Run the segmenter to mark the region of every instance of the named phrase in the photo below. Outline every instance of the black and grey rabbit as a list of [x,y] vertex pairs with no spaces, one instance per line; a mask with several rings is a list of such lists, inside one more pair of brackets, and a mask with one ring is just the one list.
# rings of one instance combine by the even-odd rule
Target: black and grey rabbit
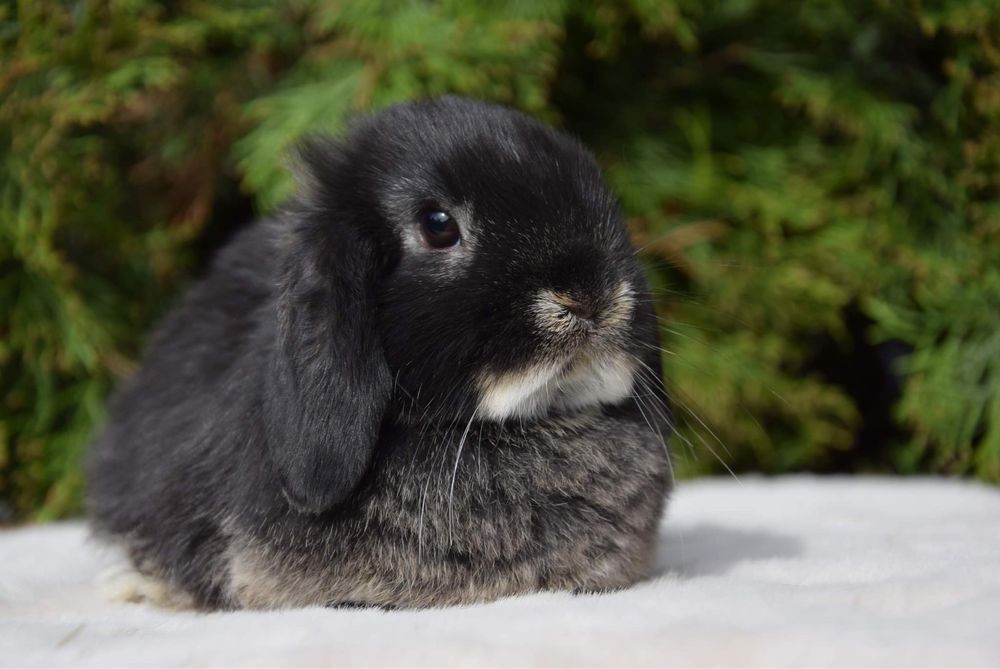
[[591,154],[576,141],[521,113],[484,103],[451,97],[398,105],[356,122],[341,140],[313,139],[299,149],[299,192],[278,216],[245,229],[219,253],[209,273],[157,327],[140,369],[115,397],[106,429],[92,447],[89,465],[89,509],[98,535],[122,543],[139,573],[161,585],[168,601],[213,608],[361,605],[420,607],[473,602],[537,590],[591,591],[624,587],[644,577],[651,564],[659,520],[672,480],[666,442],[671,425],[659,365],[659,335],[649,290],[617,207]]

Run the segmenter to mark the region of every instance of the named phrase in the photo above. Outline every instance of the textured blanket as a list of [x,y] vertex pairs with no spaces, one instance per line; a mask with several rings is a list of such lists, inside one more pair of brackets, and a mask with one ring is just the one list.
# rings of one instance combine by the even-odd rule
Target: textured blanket
[[627,591],[599,595],[537,594],[474,607],[419,611],[333,609],[205,614],[159,610],[143,604],[108,603],[94,582],[112,557],[88,541],[84,525],[69,523],[0,532],[0,665],[949,665],[1000,666],[1000,491],[970,483],[926,479],[820,478],[682,481],[661,530],[656,571],[649,580]]

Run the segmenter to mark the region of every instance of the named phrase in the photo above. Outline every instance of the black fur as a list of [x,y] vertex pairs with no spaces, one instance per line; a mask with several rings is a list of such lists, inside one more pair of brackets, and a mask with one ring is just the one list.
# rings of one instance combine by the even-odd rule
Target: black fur
[[[106,429],[91,450],[89,508],[98,533],[122,540],[139,570],[163,580],[203,606],[276,606],[322,602],[415,606],[477,600],[535,588],[612,588],[642,577],[670,476],[664,440],[670,429],[659,372],[658,331],[648,290],[615,204],[591,155],[580,144],[519,113],[473,101],[448,98],[400,105],[362,120],[341,141],[314,140],[301,149],[301,193],[276,220],[255,224],[221,252],[210,273],[157,328],[140,369],[115,397]],[[583,312],[611,310],[615,290],[624,280],[636,295],[626,323],[602,336],[600,351],[620,352],[642,363],[632,395],[620,401],[497,421],[478,415],[483,380],[562,357],[586,335],[541,331],[533,311],[539,290],[570,296]],[[459,261],[451,251],[414,250],[419,214],[430,207],[462,213],[468,235]],[[615,567],[589,569],[580,555],[609,560]]]

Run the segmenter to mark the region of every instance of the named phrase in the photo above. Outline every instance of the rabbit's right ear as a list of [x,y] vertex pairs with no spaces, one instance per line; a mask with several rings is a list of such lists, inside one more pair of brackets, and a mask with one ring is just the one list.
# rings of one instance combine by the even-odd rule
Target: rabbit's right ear
[[301,151],[306,192],[286,215],[277,301],[275,308],[276,325],[265,404],[269,454],[278,471],[285,496],[299,510],[314,513],[325,511],[348,497],[368,468],[378,439],[382,419],[391,391],[391,378],[376,331],[374,287],[379,265],[376,241],[365,234],[362,222],[355,219],[364,211],[337,203],[338,193],[356,191],[345,157],[334,143],[310,144]]

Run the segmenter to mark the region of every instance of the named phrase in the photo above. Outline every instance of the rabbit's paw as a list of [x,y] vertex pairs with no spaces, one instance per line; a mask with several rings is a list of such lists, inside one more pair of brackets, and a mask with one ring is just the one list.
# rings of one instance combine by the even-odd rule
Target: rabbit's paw
[[116,566],[106,570],[97,578],[101,595],[108,601],[120,603],[149,603],[159,607],[179,610],[196,608],[194,600],[190,595],[177,590],[161,580],[142,573],[129,566]]

